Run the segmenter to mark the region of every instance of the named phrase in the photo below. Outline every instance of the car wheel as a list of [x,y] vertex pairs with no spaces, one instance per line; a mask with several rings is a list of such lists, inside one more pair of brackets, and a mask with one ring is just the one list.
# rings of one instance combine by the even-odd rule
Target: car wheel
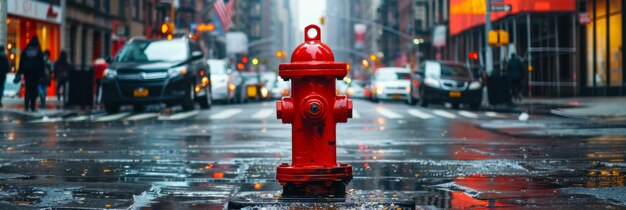
[[[210,109],[212,104],[211,95],[210,89],[208,88],[205,89],[206,93],[205,96],[199,98],[199,102],[202,109]],[[227,101],[224,103],[227,103],[228,100],[224,100]]]
[[133,105],[133,111],[136,112],[143,112],[145,110],[145,106],[143,105],[142,105],[137,104]]
[[420,88],[420,95],[419,102],[419,106],[423,107],[427,107],[428,106],[428,102],[426,98],[426,91],[422,88]]
[[474,110],[478,110],[480,107],[481,103],[472,103],[470,104],[469,105],[470,109]]
[[120,106],[119,104],[111,103],[105,103],[105,111],[108,113],[116,113],[120,111]]
[[455,102],[451,103],[451,108],[454,109],[459,109],[460,108],[460,104],[458,102]]
[[187,111],[192,110],[196,107],[194,107],[195,97],[195,93],[193,84],[189,84],[190,88],[186,94],[186,96],[182,104],[182,106],[183,110]]

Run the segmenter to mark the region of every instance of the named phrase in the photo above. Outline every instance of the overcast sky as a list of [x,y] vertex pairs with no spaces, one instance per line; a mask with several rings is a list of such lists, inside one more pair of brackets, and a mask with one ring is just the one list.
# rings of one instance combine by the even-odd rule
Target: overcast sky
[[310,24],[318,24],[319,26],[319,21],[324,12],[326,8],[326,0],[298,0],[299,8],[299,29],[302,30]]

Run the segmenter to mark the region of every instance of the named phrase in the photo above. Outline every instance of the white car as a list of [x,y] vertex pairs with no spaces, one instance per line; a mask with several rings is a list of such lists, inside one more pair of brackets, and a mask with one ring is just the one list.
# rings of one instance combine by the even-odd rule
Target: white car
[[210,59],[206,61],[210,68],[211,92],[212,100],[217,100],[225,102],[230,102],[234,100],[236,87],[235,82],[235,78],[231,75],[231,71],[229,68],[228,61],[224,60]]
[[290,81],[285,81],[280,77],[278,76],[271,86],[270,93],[271,93],[271,97],[275,99],[280,99],[283,97],[289,96],[290,94]]
[[372,85],[372,98],[374,101],[383,100],[404,100],[408,103],[412,103],[410,96],[409,98],[410,88],[411,74],[409,69],[396,67],[385,67],[377,70],[373,78]]
[[20,88],[21,86],[21,82],[17,84],[14,84],[13,81],[15,77],[15,73],[8,73],[6,76],[5,86],[3,94],[5,97],[9,97],[13,98],[15,97],[19,97]]

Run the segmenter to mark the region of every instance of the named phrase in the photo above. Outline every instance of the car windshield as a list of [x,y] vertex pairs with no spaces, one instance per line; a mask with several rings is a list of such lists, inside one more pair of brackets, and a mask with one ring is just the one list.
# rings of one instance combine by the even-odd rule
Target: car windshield
[[183,40],[175,40],[171,41],[165,40],[160,40],[162,41],[144,42],[145,41],[132,42],[124,46],[117,56],[116,58],[116,62],[137,62],[142,63],[167,61],[165,62],[182,61],[188,59],[187,46]]
[[447,77],[448,77],[470,78],[472,76],[471,75],[468,69],[462,66],[457,65],[435,64],[436,65],[431,65],[430,64],[431,68],[427,68],[426,73],[429,77],[438,78],[442,76]]
[[381,81],[386,81],[405,80],[410,80],[410,73],[406,72],[392,71],[384,70],[382,70],[376,73],[376,80]]

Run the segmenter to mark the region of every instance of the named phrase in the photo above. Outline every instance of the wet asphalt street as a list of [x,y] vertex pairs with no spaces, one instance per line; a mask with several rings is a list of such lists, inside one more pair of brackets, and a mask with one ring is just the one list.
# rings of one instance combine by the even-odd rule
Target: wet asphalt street
[[[95,113],[86,115],[69,112],[58,116],[40,117],[27,116],[16,112],[0,112],[0,209],[63,208],[158,209],[222,209],[237,192],[281,190],[281,185],[274,180],[276,166],[283,162],[290,162],[291,127],[276,120],[273,101],[238,105],[217,105],[207,110],[166,114],[148,110],[142,113],[122,112],[118,114]],[[356,99],[354,117],[346,124],[338,124],[337,152],[338,160],[353,165],[354,177],[348,188],[354,191],[380,190],[385,191],[401,191],[414,197],[419,208],[481,208],[485,207],[561,209],[626,208],[626,193],[625,182],[626,124],[619,122],[594,122],[534,114],[526,121],[518,120],[519,113],[500,113],[484,111],[456,110],[436,105],[426,108],[388,102],[378,104]]]

